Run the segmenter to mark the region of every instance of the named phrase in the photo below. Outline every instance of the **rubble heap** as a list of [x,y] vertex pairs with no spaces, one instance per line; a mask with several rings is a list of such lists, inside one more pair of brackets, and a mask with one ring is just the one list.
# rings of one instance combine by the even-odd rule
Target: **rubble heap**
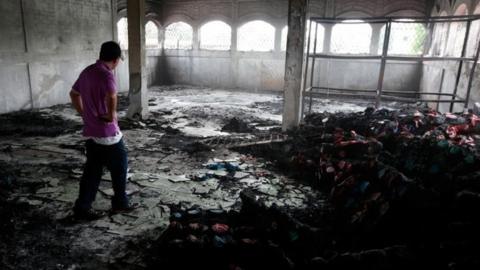
[[[310,183],[328,194],[333,210],[330,235],[334,235],[331,249],[348,253],[344,266],[353,265],[358,258],[350,252],[373,248],[383,248],[394,245],[405,245],[412,256],[413,264],[438,269],[470,269],[480,266],[477,255],[480,250],[475,243],[480,239],[480,233],[475,229],[480,223],[480,219],[477,214],[480,209],[480,161],[479,157],[480,119],[476,114],[441,114],[426,108],[408,108],[397,111],[367,109],[362,113],[322,113],[309,115],[301,127],[291,132],[289,142],[276,148],[275,154],[270,153],[286,171],[293,171],[299,179]],[[324,220],[312,226],[325,226]]]

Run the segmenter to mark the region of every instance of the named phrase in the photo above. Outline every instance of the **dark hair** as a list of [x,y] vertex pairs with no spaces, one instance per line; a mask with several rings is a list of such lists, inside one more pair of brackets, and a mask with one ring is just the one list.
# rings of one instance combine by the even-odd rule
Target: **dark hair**
[[112,61],[118,59],[119,57],[120,59],[122,54],[121,49],[118,43],[114,41],[110,41],[106,42],[101,45],[100,56],[100,60],[105,61]]

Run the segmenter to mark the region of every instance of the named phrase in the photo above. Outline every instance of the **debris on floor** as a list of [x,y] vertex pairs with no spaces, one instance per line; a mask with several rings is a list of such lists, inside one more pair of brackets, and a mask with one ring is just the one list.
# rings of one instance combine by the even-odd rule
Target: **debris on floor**
[[[71,209],[76,198],[84,161],[84,139],[80,134],[81,120],[70,106],[57,106],[39,111],[0,115],[0,230],[0,269],[32,269],[40,263],[48,269],[179,269],[188,268],[229,269],[407,269],[479,269],[480,219],[476,213],[480,210],[480,120],[476,114],[441,114],[425,107],[413,106],[377,110],[349,103],[326,100],[313,104],[314,113],[307,116],[302,127],[283,134],[280,128],[282,101],[280,96],[172,86],[152,89],[149,99],[151,117],[140,121],[123,119],[128,102],[125,96],[120,97],[120,123],[128,150],[129,171],[127,188],[131,201],[140,205],[132,213],[110,214],[91,222],[71,222]],[[109,174],[105,170],[94,206],[96,210],[108,212],[113,191]],[[13,123],[32,118],[32,125]]]

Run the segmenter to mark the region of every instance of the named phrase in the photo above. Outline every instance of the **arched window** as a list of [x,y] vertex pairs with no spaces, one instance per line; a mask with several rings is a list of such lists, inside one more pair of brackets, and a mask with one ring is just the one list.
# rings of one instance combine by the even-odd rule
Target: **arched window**
[[193,31],[192,27],[188,24],[184,22],[176,22],[171,24],[166,27],[165,32],[164,49],[192,49]]
[[159,45],[158,27],[157,26],[154,22],[150,21],[148,21],[145,27],[145,32],[146,46],[149,47],[158,47]]
[[127,50],[128,48],[128,23],[127,18],[123,17],[125,18],[121,18],[117,23],[118,43],[119,41],[120,46],[123,50]]
[[[446,52],[447,56],[453,56],[460,57],[462,52],[464,40],[466,32],[466,22],[452,22],[450,26],[448,37],[447,49]],[[456,16],[468,15],[468,9],[466,4],[461,4],[456,10],[454,14]]]
[[[324,34],[325,30],[324,26],[318,23],[312,23],[312,27],[310,39],[310,53],[314,53],[315,42],[314,36],[315,34],[315,25],[317,25],[317,34],[316,51],[315,53],[319,53],[323,52],[324,38]],[[305,40],[308,40],[310,22],[311,21],[307,20],[306,29],[306,35]]]
[[[474,57],[476,53],[480,39],[480,20],[473,20],[471,24],[467,49],[467,57]],[[480,3],[475,9],[473,13],[473,14],[477,15],[480,14]]]
[[340,23],[334,24],[332,31],[331,50],[333,53],[344,54],[368,54],[370,50],[370,45],[372,34],[372,29],[370,25],[360,20],[347,20]]
[[[391,31],[390,36],[388,53],[392,55],[422,55],[426,39],[426,29],[424,25],[420,23],[398,22],[393,22],[391,26]],[[381,33],[379,43],[379,54],[381,54],[383,50],[384,39],[385,35],[385,26],[382,26]]]
[[212,21],[205,24],[200,28],[200,49],[211,50],[230,50],[231,44],[231,27],[227,24],[221,21]]
[[270,51],[274,50],[275,36],[275,28],[270,24],[264,21],[259,20],[255,20],[247,23],[242,26],[238,29],[238,41],[237,47],[239,51]]

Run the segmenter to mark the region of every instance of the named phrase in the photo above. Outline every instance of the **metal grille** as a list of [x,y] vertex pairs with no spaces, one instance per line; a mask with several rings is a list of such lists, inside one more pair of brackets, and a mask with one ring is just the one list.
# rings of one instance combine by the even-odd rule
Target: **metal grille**
[[[310,111],[312,106],[312,97],[330,95],[375,100],[375,106],[379,106],[382,100],[405,102],[426,102],[435,104],[446,103],[450,105],[450,111],[454,109],[454,104],[460,104],[467,108],[469,103],[477,62],[480,54],[479,42],[480,38],[480,15],[469,16],[411,17],[397,18],[387,17],[375,18],[343,19],[311,18],[312,24],[318,23],[332,28],[332,35],[326,43],[330,45],[330,49],[323,53],[311,52],[312,40],[316,40],[317,45],[326,41],[315,36],[312,26],[308,31],[308,55],[306,59],[303,89],[310,98]],[[439,86],[429,86],[428,92],[417,89],[400,90],[390,89],[384,89],[386,67],[389,62],[397,65],[401,62],[416,63],[421,64],[431,62],[437,63],[426,66],[429,69],[442,70],[434,73],[441,74]],[[375,89],[371,83],[363,89],[356,88],[363,86],[353,85],[331,87],[329,83],[330,63],[346,63],[345,59],[350,64],[346,67],[356,66],[355,72],[365,72],[364,65],[379,65],[378,82]],[[455,71],[455,83],[444,86],[443,81],[446,69]],[[443,89],[447,87],[452,89]]]
[[188,24],[183,22],[176,22],[171,24],[166,27],[165,32],[164,49],[183,49],[185,50],[192,49],[193,39],[193,31],[192,27]]

